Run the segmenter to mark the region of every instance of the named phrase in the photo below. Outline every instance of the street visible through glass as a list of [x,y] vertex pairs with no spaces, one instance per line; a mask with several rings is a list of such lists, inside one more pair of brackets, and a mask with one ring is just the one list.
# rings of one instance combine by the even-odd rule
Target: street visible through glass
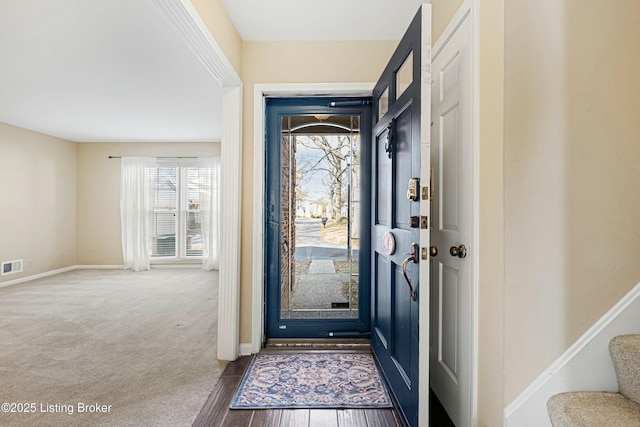
[[344,116],[298,116],[283,118],[282,145],[282,254],[281,318],[358,318],[358,279],[359,197],[359,142],[358,117]]

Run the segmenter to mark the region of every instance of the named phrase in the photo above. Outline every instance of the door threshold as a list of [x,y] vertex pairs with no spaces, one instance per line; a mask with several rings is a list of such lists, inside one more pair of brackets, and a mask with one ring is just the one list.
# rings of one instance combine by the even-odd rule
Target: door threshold
[[360,352],[371,352],[370,341],[367,339],[269,339],[266,345],[261,352],[286,351],[337,351]]

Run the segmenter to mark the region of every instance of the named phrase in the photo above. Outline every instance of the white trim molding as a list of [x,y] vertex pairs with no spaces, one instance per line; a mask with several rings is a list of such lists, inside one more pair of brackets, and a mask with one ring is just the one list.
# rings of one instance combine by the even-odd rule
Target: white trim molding
[[[421,102],[420,113],[420,183],[430,183],[431,167],[431,116],[432,82],[432,47],[433,43],[431,38],[432,8],[430,4],[422,4],[421,9],[422,19],[421,17],[422,48],[420,72],[420,98]],[[430,310],[430,292],[419,292],[419,305],[418,320],[419,326],[418,354],[420,367],[418,381],[418,426],[423,427],[428,427],[429,423],[430,368]],[[419,288],[424,289],[422,284],[429,284],[431,262],[419,262]],[[431,230],[426,228],[419,230],[419,241],[421,249],[430,247]],[[420,215],[429,219],[431,208],[431,200],[421,198],[419,205]]]
[[[123,265],[113,265],[101,264],[99,265],[75,265],[31,275],[0,283],[0,288],[20,284],[39,279],[75,270],[123,270]],[[168,269],[172,268],[185,269],[201,269],[201,264],[172,264],[158,265],[152,264],[151,269]]]
[[221,206],[220,221],[222,225],[220,232],[220,260],[217,358],[223,360],[235,360],[239,354],[240,273],[241,235],[242,158],[241,121],[242,97],[242,87],[226,87],[223,96],[223,130],[221,148]]
[[254,84],[254,161],[253,168],[254,172],[253,191],[253,256],[252,299],[251,353],[258,353],[262,345],[264,333],[264,204],[265,160],[264,154],[265,148],[265,96],[283,97],[306,96],[371,96],[375,83],[319,83],[271,84]]
[[514,400],[504,410],[504,427],[552,427],[546,408],[546,402],[554,394],[571,391],[617,391],[618,387],[614,369],[609,354],[608,345],[613,336],[640,333],[640,284],[638,284],[600,319],[562,355],[543,372]]
[[222,100],[221,177],[221,205],[225,207],[221,212],[221,223],[220,244],[221,248],[220,265],[217,358],[223,360],[235,360],[239,354],[240,273],[241,205],[242,171],[242,81],[226,56],[189,0],[152,0],[153,3],[206,69],[224,89]]
[[252,344],[250,343],[240,343],[240,356],[247,356],[253,354],[252,349]]
[[[19,278],[13,280],[2,282],[0,284],[0,288],[10,286],[21,284],[27,282],[34,280],[51,276],[62,273],[79,269],[79,266],[71,266],[53,270],[44,272]],[[119,268],[123,268],[120,265]]]
[[152,2],[204,67],[216,80],[220,86],[241,86],[241,80],[237,74],[194,7],[189,0],[152,0]]
[[[124,269],[122,264],[119,265],[77,265],[76,264],[75,269],[84,270],[116,270],[120,269],[120,270]],[[153,263],[152,265],[151,269],[154,269]]]
[[[472,120],[472,142],[473,146],[472,150],[473,210],[473,246],[479,254],[480,240],[480,50],[479,46],[480,36],[480,29],[479,0],[466,0],[461,9],[469,8],[471,13],[472,37]],[[480,304],[480,280],[479,257],[476,257],[472,270],[472,337],[471,347],[472,351],[471,400],[471,426],[478,426],[479,362]]]

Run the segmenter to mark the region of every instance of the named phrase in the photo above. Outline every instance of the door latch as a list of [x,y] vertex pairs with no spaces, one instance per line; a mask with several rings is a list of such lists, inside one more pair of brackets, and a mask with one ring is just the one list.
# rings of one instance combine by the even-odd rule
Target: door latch
[[428,216],[421,216],[420,219],[420,228],[423,229],[428,229],[428,223],[429,225]]

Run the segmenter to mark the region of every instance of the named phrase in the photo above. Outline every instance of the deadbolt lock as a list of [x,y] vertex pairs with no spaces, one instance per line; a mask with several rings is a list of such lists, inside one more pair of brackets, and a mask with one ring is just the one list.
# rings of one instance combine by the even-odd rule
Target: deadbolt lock
[[419,178],[411,178],[408,183],[407,198],[412,201],[418,201],[419,199]]

